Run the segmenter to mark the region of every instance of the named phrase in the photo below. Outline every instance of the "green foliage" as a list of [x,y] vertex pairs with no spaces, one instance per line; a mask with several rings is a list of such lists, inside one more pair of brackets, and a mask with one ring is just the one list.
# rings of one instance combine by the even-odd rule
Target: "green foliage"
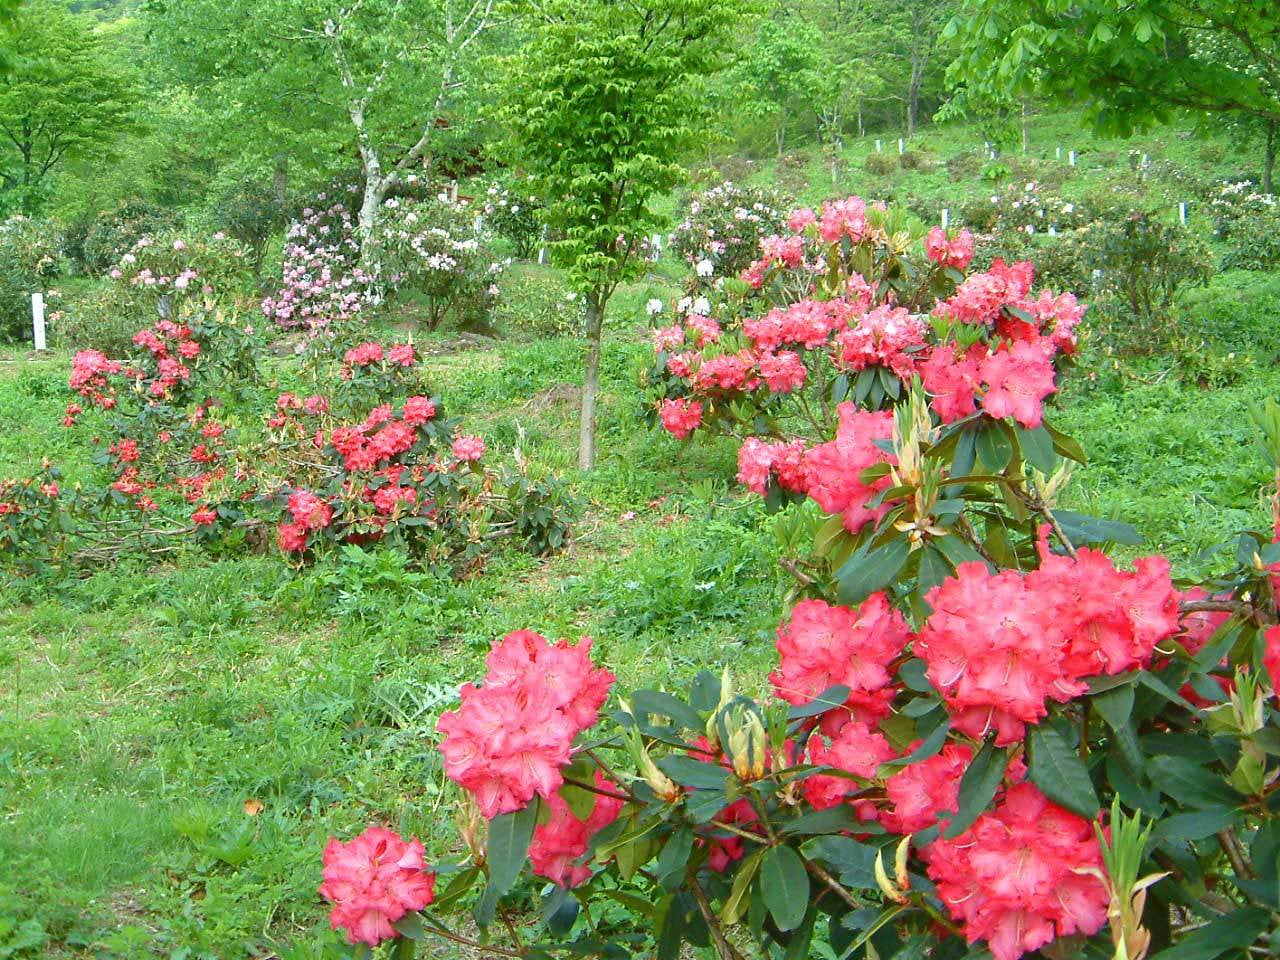
[[274,188],[259,183],[248,182],[235,185],[220,198],[215,215],[215,225],[248,249],[255,275],[260,275],[266,246],[274,234],[284,226],[288,219],[284,200]]
[[115,59],[101,38],[94,33],[91,23],[69,12],[64,5],[47,0],[35,0],[20,7],[10,37],[14,59],[13,68],[0,85],[0,128],[3,132],[4,168],[0,203],[30,213],[47,199],[47,176],[67,159],[105,152],[128,126],[139,95],[133,71]]
[[68,253],[86,273],[103,275],[119,262],[120,258],[143,236],[153,236],[175,226],[172,216],[154,205],[139,199],[123,200],[113,207],[101,211],[91,218],[76,225],[71,232]]
[[892,174],[899,165],[893,155],[877,152],[868,154],[865,159],[864,165],[867,172],[878,176],[886,176]]
[[62,240],[58,226],[51,221],[14,216],[0,224],[0,341],[24,339],[30,335],[32,320],[31,294],[38,291],[45,293],[51,311],[59,307],[57,289],[51,289],[62,269]]

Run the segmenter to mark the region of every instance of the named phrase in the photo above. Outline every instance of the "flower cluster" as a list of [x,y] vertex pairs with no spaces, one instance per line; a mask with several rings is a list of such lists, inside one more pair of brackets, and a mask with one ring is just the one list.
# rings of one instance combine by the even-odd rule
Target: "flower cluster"
[[1133,572],[1118,571],[1104,554],[1085,548],[1074,558],[1055,556],[1042,547],[1041,567],[1027,574],[1006,570],[994,574],[982,563],[960,564],[954,577],[930,591],[926,599],[932,609],[915,645],[916,654],[926,662],[929,679],[944,697],[956,728],[978,739],[995,730],[997,744],[1018,743],[1026,726],[1047,716],[1049,701],[1066,702],[1087,690],[1086,679],[1148,666],[1158,643],[1178,632],[1178,595],[1170,582],[1168,562],[1162,556],[1138,559]]
[[616,820],[624,805],[624,800],[609,791],[607,782],[597,770],[594,785],[598,793],[586,793],[591,808],[584,818],[577,815],[560,793],[553,793],[547,800],[550,818],[535,828],[528,855],[534,872],[566,888],[579,886],[591,877],[591,868],[580,861],[588,850],[591,837]]
[[685,215],[669,236],[670,246],[677,256],[694,268],[695,282],[711,284],[720,279],[737,276],[756,256],[762,238],[780,233],[786,221],[787,199],[774,191],[726,182],[692,197]]
[[968,943],[985,940],[996,960],[1013,960],[1058,938],[1079,932],[1090,936],[1105,925],[1110,898],[1102,881],[1102,855],[1091,823],[1051,803],[1034,785],[1023,783],[1011,786],[993,810],[980,816],[971,828],[952,840],[937,839],[924,851],[929,873],[953,918],[962,922]]
[[562,768],[569,763],[575,736],[594,725],[615,677],[606,670],[594,667],[590,659],[591,639],[586,637],[575,647],[562,640],[555,644],[528,630],[508,634],[491,652],[487,660],[488,672],[481,686],[463,686],[461,708],[441,715],[438,725],[446,774],[472,795],[486,819],[524,808],[536,794],[549,802],[564,783]]
[[333,930],[344,929],[350,944],[362,943],[373,946],[398,936],[393,926],[409,912],[421,910],[433,902],[435,897],[435,874],[425,867],[424,847],[416,838],[406,841],[392,831],[379,827],[370,827],[346,844],[331,837],[323,853],[323,882],[319,889],[320,895],[333,904],[329,919]]
[[339,200],[325,205],[326,195],[321,195],[316,206],[303,209],[301,218],[291,223],[286,234],[283,255],[282,285],[277,293],[263,300],[261,306],[264,316],[287,328],[302,328],[311,333],[320,333],[332,325],[346,322],[359,315],[369,298],[372,284],[360,266],[360,248],[349,207]]

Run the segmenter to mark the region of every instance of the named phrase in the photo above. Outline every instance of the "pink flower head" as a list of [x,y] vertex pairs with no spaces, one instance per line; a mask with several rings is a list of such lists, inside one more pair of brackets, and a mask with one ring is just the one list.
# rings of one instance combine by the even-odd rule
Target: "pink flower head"
[[949,239],[945,230],[940,227],[933,227],[925,239],[925,251],[928,258],[943,267],[951,267],[964,271],[975,254],[975,245],[973,235],[968,230],[961,230],[955,238]]
[[1092,823],[1051,803],[1032,783],[1021,783],[1010,788],[992,812],[982,814],[968,831],[953,839],[936,839],[927,850],[928,872],[953,918],[962,924],[968,943],[985,940],[996,960],[1016,960],[1025,953],[1039,949],[1059,937],[1080,933],[1092,936],[1106,923],[1109,898],[1101,878],[1103,866],[1100,848]]
[[655,352],[671,351],[683,344],[685,337],[685,330],[681,325],[677,324],[668,327],[653,329],[652,338]]
[[787,222],[788,229],[795,233],[800,233],[808,226],[817,222],[817,217],[813,210],[804,206],[791,212]]
[[[845,705],[861,720],[871,723],[887,714],[892,697],[890,666],[911,640],[911,633],[901,614],[890,606],[884,593],[874,593],[856,609],[830,605],[820,600],[803,600],[793,608],[789,621],[778,628],[779,667],[769,677],[776,695],[792,705],[807,705],[833,686],[841,685],[850,688]],[[832,704],[833,710],[842,704]]]
[[436,416],[437,410],[430,398],[423,396],[412,396],[405,400],[402,417],[404,422],[413,426],[419,426],[431,420]]
[[664,399],[658,409],[663,428],[678,439],[686,439],[702,422],[703,409],[701,403],[684,398]]
[[531,630],[510,634],[491,649],[488,672],[482,687],[464,686],[460,709],[442,714],[436,729],[445,737],[440,746],[448,776],[473,795],[482,814],[488,818],[524,808],[536,794],[547,800],[563,785],[562,767],[569,762],[572,742],[576,735],[594,724],[614,679],[609,672],[592,666],[589,638],[572,648],[563,640],[553,646]]
[[386,356],[387,360],[390,364],[397,365],[404,367],[409,367],[413,365],[415,361],[415,355],[413,345],[408,343],[392,345],[387,352]]
[[1280,626],[1271,626],[1266,630],[1264,637],[1265,647],[1263,659],[1263,665],[1275,695],[1280,696]]
[[313,493],[306,490],[296,490],[288,497],[288,509],[295,523],[308,531],[321,529],[328,526],[332,519],[333,511],[329,504]]
[[804,444],[802,440],[771,443],[752,437],[746,439],[739,450],[737,479],[755,493],[765,495],[770,478],[775,475],[780,487],[791,492],[802,493],[808,488],[804,465]]
[[860,411],[849,401],[838,406],[840,422],[835,440],[814,447],[805,453],[805,469],[809,479],[808,494],[828,513],[844,515],[844,525],[849,532],[856,533],[869,522],[877,523],[894,505],[890,502],[871,508],[866,505],[876,494],[893,483],[888,474],[866,484],[862,479],[862,471],[881,463],[896,463],[896,458],[882,450],[875,441],[893,437],[893,413]]
[[[851,720],[843,725],[828,746],[820,735],[815,735],[808,746],[812,764],[833,767],[867,781],[875,778],[879,765],[895,758],[896,754],[886,738],[859,720]],[[805,797],[813,808],[819,810],[839,805],[848,797],[862,792],[864,787],[854,780],[829,774],[817,774],[804,779],[802,787]],[[860,812],[865,814],[864,819],[874,819],[874,807],[867,801]]]
[[776,353],[767,352],[760,354],[758,361],[760,375],[773,393],[785,393],[797,391],[804,385],[808,371],[802,359],[797,353],[790,351],[780,351]]
[[458,435],[452,442],[452,454],[458,461],[479,461],[485,453],[485,444],[482,438],[472,435]]
[[711,343],[718,341],[721,335],[721,329],[718,323],[712,318],[697,314],[690,314],[685,321],[687,329],[696,334],[695,345],[700,349]]
[[[529,854],[533,873],[547,878],[565,888],[572,888],[580,885],[590,878],[592,872],[589,865],[579,862],[588,850],[591,837],[616,820],[625,803],[619,798],[599,794],[589,795],[593,805],[585,820],[575,814],[558,791],[547,800],[551,818],[535,828]],[[596,770],[595,785],[603,791],[612,785]]]
[[381,361],[384,355],[381,344],[374,342],[366,342],[350,349],[344,354],[344,362],[350,366],[360,366],[367,365]]
[[826,243],[834,243],[846,236],[855,244],[861,242],[867,230],[866,203],[861,197],[853,196],[842,200],[828,201],[823,204],[819,226],[819,234]]
[[1017,341],[1008,350],[1000,349],[982,361],[979,376],[988,385],[982,399],[983,408],[990,416],[1000,419],[1011,416],[1025,427],[1034,428],[1041,426],[1044,399],[1056,391],[1053,366],[1043,346],[1037,343]]
[[197,525],[213,525],[217,520],[217,512],[211,507],[206,505],[199,508],[194,511],[191,518],[193,523]]
[[281,522],[277,528],[277,544],[283,552],[298,553],[303,552],[306,548],[308,536],[308,529],[300,523],[292,522]]
[[334,905],[329,916],[332,928],[345,930],[349,944],[363,943],[372,946],[398,936],[392,925],[411,911],[421,910],[434,901],[435,874],[425,868],[423,845],[415,837],[407,842],[393,832],[380,827],[371,827],[346,844],[331,837],[323,853],[323,881],[319,894]]
[[937,345],[918,369],[924,387],[931,397],[931,406],[944,423],[952,423],[975,412],[980,370],[977,354],[983,353],[982,345],[976,343],[970,351],[958,353],[955,342],[945,342]]

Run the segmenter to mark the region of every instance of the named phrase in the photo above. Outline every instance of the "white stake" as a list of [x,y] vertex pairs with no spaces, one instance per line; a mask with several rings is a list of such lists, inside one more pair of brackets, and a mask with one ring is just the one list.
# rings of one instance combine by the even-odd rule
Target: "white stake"
[[875,142],[875,148],[877,153],[882,152],[882,141],[878,138]]
[[1187,206],[1186,202],[1179,202],[1179,214],[1180,224],[1185,227],[1187,220]]
[[1072,150],[1069,153],[1069,165],[1075,168],[1076,164],[1076,151]]
[[949,226],[949,212],[948,208],[943,208],[941,212],[941,225],[944,230]]
[[451,202],[456,204],[458,199],[458,184],[456,180],[451,181]]
[[540,265],[545,263],[547,252],[546,241],[547,243],[547,228],[544,226],[541,237],[541,244],[538,256],[538,262]]
[[898,142],[898,146],[899,154],[904,153],[905,148],[903,139],[899,137]]
[[474,232],[478,233],[482,230],[483,224],[483,219],[481,216],[477,216],[474,221]]
[[1062,150],[1061,146],[1057,146],[1055,150],[1056,159],[1060,161],[1062,157]]
[[46,350],[45,304],[43,294],[39,292],[34,292],[31,298],[32,304],[34,348],[37,352]]

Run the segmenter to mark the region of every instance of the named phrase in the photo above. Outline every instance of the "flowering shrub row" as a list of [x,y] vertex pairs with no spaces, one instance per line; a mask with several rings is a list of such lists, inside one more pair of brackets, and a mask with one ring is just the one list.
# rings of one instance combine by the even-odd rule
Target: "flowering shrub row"
[[700,282],[711,284],[718,278],[735,277],[756,257],[760,239],[778,232],[785,222],[788,201],[773,190],[741,186],[731,181],[692,196],[684,217],[670,234],[670,245],[676,255],[694,269],[694,276]]
[[[935,230],[923,239],[923,259],[892,215],[852,198],[794,214],[786,233],[762,239],[761,255],[704,310],[656,332],[662,422],[676,435],[721,428],[742,436],[741,478],[776,502],[803,497],[813,504],[779,519],[795,600],[777,632],[778,663],[763,699],[737,693],[730,675],[698,674],[685,696],[653,688],[618,697],[611,672],[593,662],[591,640],[553,642],[526,630],[493,645],[484,678],[438,721],[445,772],[461,791],[461,863],[425,867],[416,845],[372,830],[348,843],[330,842],[321,894],[332,903],[331,923],[365,954],[389,938],[402,957],[433,936],[497,956],[681,956],[687,944],[728,960],[757,956],[1123,956],[1217,956],[1229,950],[1269,951],[1280,901],[1276,688],[1280,682],[1280,529],[1241,533],[1220,576],[1194,589],[1173,581],[1168,560],[1156,554],[1119,566],[1100,547],[1138,541],[1134,529],[1056,506],[1079,446],[1045,417],[1084,310],[1070,294],[1032,293],[1030,264],[1003,265],[966,276],[971,238]],[[1259,418],[1280,469],[1280,406],[1271,403]],[[471,892],[478,938],[448,917]],[[434,871],[451,874],[447,895],[434,901],[424,892]],[[536,895],[541,919],[517,923],[510,910]],[[383,881],[391,860],[408,873]],[[545,882],[519,888],[523,870]]]

